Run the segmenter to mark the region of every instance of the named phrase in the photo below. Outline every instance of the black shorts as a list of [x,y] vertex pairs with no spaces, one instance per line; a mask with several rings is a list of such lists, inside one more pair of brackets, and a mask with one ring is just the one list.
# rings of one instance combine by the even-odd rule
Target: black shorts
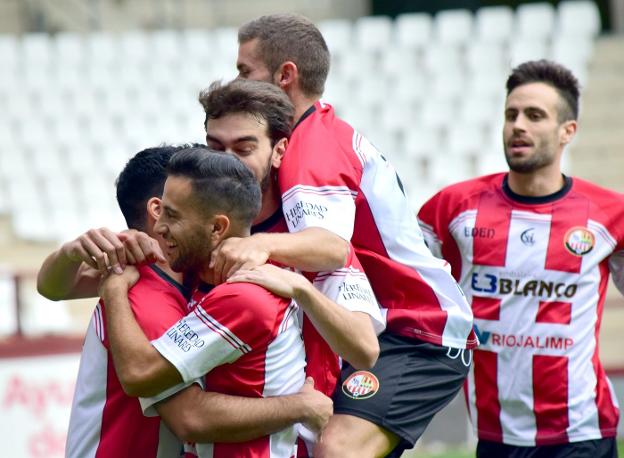
[[363,418],[384,428],[399,436],[400,441],[389,457],[400,456],[405,449],[412,448],[435,414],[447,405],[458,393],[468,373],[472,358],[472,351],[434,345],[420,340],[383,333],[379,336],[380,352],[379,358],[372,370],[362,371],[356,370],[345,362],[341,376],[341,381],[334,394],[334,412]]
[[603,439],[582,441],[565,444],[544,446],[528,447],[515,446],[499,443],[487,441],[478,441],[476,454],[477,458],[618,458],[617,446],[615,438],[605,438]]

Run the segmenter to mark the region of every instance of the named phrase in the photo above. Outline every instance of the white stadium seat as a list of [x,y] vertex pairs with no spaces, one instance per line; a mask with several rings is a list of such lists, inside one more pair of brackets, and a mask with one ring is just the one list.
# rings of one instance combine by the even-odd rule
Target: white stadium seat
[[356,19],[354,26],[354,30],[355,46],[363,50],[372,51],[384,51],[389,47],[392,37],[392,31],[393,23],[389,17],[381,16],[369,16]]
[[434,22],[434,29],[437,40],[441,43],[455,45],[463,44],[473,38],[473,14],[468,10],[458,9],[460,10],[448,10],[439,12],[435,17]]
[[545,59],[549,57],[549,52],[548,47],[545,41],[538,39],[531,40],[531,39],[513,41],[510,48],[510,66],[513,67],[526,61],[533,60]]
[[597,36],[600,31],[601,25],[600,16],[597,5],[594,1],[580,0],[574,1],[564,1],[559,3],[557,11],[557,33],[566,36],[583,36],[591,39]]
[[490,42],[506,43],[513,32],[514,16],[513,10],[506,6],[483,7],[476,11],[475,22],[476,36],[479,41]]
[[399,46],[407,48],[417,48],[422,49],[430,43],[432,32],[432,19],[430,15],[423,13],[405,13],[397,16],[395,23],[395,41]]
[[526,3],[518,6],[516,14],[516,31],[520,40],[528,39],[533,40],[546,40],[550,38],[554,30],[555,18],[555,11],[553,6],[549,3]]
[[353,25],[349,20],[343,19],[328,19],[318,23],[318,27],[323,35],[331,54],[341,54],[349,52],[353,46]]

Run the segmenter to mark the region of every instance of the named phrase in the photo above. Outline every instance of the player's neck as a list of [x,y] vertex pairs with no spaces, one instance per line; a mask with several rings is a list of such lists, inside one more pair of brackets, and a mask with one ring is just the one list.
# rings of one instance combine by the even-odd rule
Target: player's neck
[[312,96],[314,97],[307,96],[299,92],[293,92],[288,94],[295,108],[295,114],[294,118],[296,124],[299,120],[311,106],[315,104],[320,98],[320,96]]
[[281,198],[278,185],[274,180],[269,186],[269,187],[262,195],[262,206],[260,211],[253,223],[255,225],[262,223],[275,214],[275,212],[280,208]]
[[565,184],[565,180],[558,165],[557,167],[547,167],[534,172],[525,174],[516,172],[510,170],[508,178],[508,184],[510,189],[515,193],[522,196],[537,197],[547,196],[553,194],[562,189]]
[[172,270],[167,262],[156,262],[155,264],[164,272],[170,277],[174,280],[181,284],[183,283],[183,275],[180,273],[176,272]]

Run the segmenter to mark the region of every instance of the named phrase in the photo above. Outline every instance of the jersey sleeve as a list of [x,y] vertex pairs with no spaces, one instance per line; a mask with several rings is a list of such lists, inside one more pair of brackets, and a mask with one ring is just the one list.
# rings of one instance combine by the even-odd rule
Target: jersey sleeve
[[149,291],[142,284],[140,288],[131,288],[128,294],[128,297],[132,310],[139,325],[149,340],[155,339],[163,334],[172,325],[184,316],[186,302],[182,297],[177,295],[177,291],[169,291],[165,290]]
[[152,345],[179,371],[184,382],[189,382],[202,376],[218,366],[234,362],[254,349],[266,344],[273,329],[276,318],[276,298],[263,288],[248,284],[222,284],[200,301],[193,311],[169,328],[164,335],[152,341]]
[[439,258],[443,258],[442,251],[442,243],[440,223],[440,219],[438,212],[440,198],[440,194],[438,193],[431,198],[423,205],[418,213],[418,222],[423,234],[426,244],[433,255]]
[[157,403],[185,389],[195,383],[197,383],[203,390],[205,387],[202,379],[197,379],[189,382],[182,382],[152,397],[148,397],[146,398],[140,397],[139,400],[144,416],[149,417],[159,416],[155,406]]
[[313,284],[317,289],[339,305],[350,311],[366,313],[370,318],[374,329],[377,335],[385,330],[386,323],[369,281],[364,272],[356,256],[352,247],[351,247],[348,261],[343,268],[332,272],[327,272],[319,273],[314,279]]
[[[362,165],[354,151],[346,149],[335,133],[329,130],[322,130],[322,126],[317,129],[309,129],[303,133],[296,132],[279,171],[279,182],[282,199],[284,215],[290,232],[297,232],[312,227],[318,227],[326,229],[349,241],[353,233],[355,214],[355,203],[362,174]],[[349,146],[354,132],[346,130],[342,133],[347,138]],[[347,143],[346,138],[342,143]]]

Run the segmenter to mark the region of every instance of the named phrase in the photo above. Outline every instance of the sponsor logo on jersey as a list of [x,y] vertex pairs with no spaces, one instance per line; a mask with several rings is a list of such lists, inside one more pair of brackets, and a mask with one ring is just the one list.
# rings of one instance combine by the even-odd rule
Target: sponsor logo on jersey
[[481,331],[476,324],[474,327],[475,333],[479,339],[480,345],[484,346],[510,348],[524,348],[547,349],[567,350],[574,345],[574,341],[571,337],[553,336],[534,335],[512,334],[503,334],[487,331]]
[[342,385],[342,390],[345,395],[353,399],[360,400],[369,398],[375,395],[379,389],[380,384],[376,376],[368,371],[356,371],[345,380]]
[[520,238],[522,243],[527,246],[532,246],[535,244],[534,233],[534,228],[529,228],[521,233]]
[[584,227],[576,226],[567,231],[564,238],[564,243],[567,250],[572,254],[576,256],[582,256],[590,252],[594,248],[595,242],[595,236],[590,230]]
[[376,300],[371,289],[358,283],[352,283],[342,282],[339,287],[339,291],[342,297],[346,301],[359,300],[375,304]]
[[191,329],[184,319],[181,319],[177,324],[168,331],[166,335],[184,352],[188,352],[193,348],[201,348],[205,345],[205,341],[199,338],[198,334]]
[[555,282],[532,279],[527,280],[506,278],[497,276],[492,274],[481,274],[474,272],[471,278],[471,288],[474,292],[485,293],[531,297],[539,297],[548,299],[561,298],[570,298],[574,297],[578,289],[578,285],[574,283]]
[[322,220],[324,219],[328,209],[324,205],[303,201],[298,201],[293,207],[285,211],[285,218],[292,227],[297,227],[300,221],[305,217],[310,217]]
[[490,239],[494,238],[496,230],[492,228],[482,227],[464,227],[464,237],[469,238],[485,238]]

